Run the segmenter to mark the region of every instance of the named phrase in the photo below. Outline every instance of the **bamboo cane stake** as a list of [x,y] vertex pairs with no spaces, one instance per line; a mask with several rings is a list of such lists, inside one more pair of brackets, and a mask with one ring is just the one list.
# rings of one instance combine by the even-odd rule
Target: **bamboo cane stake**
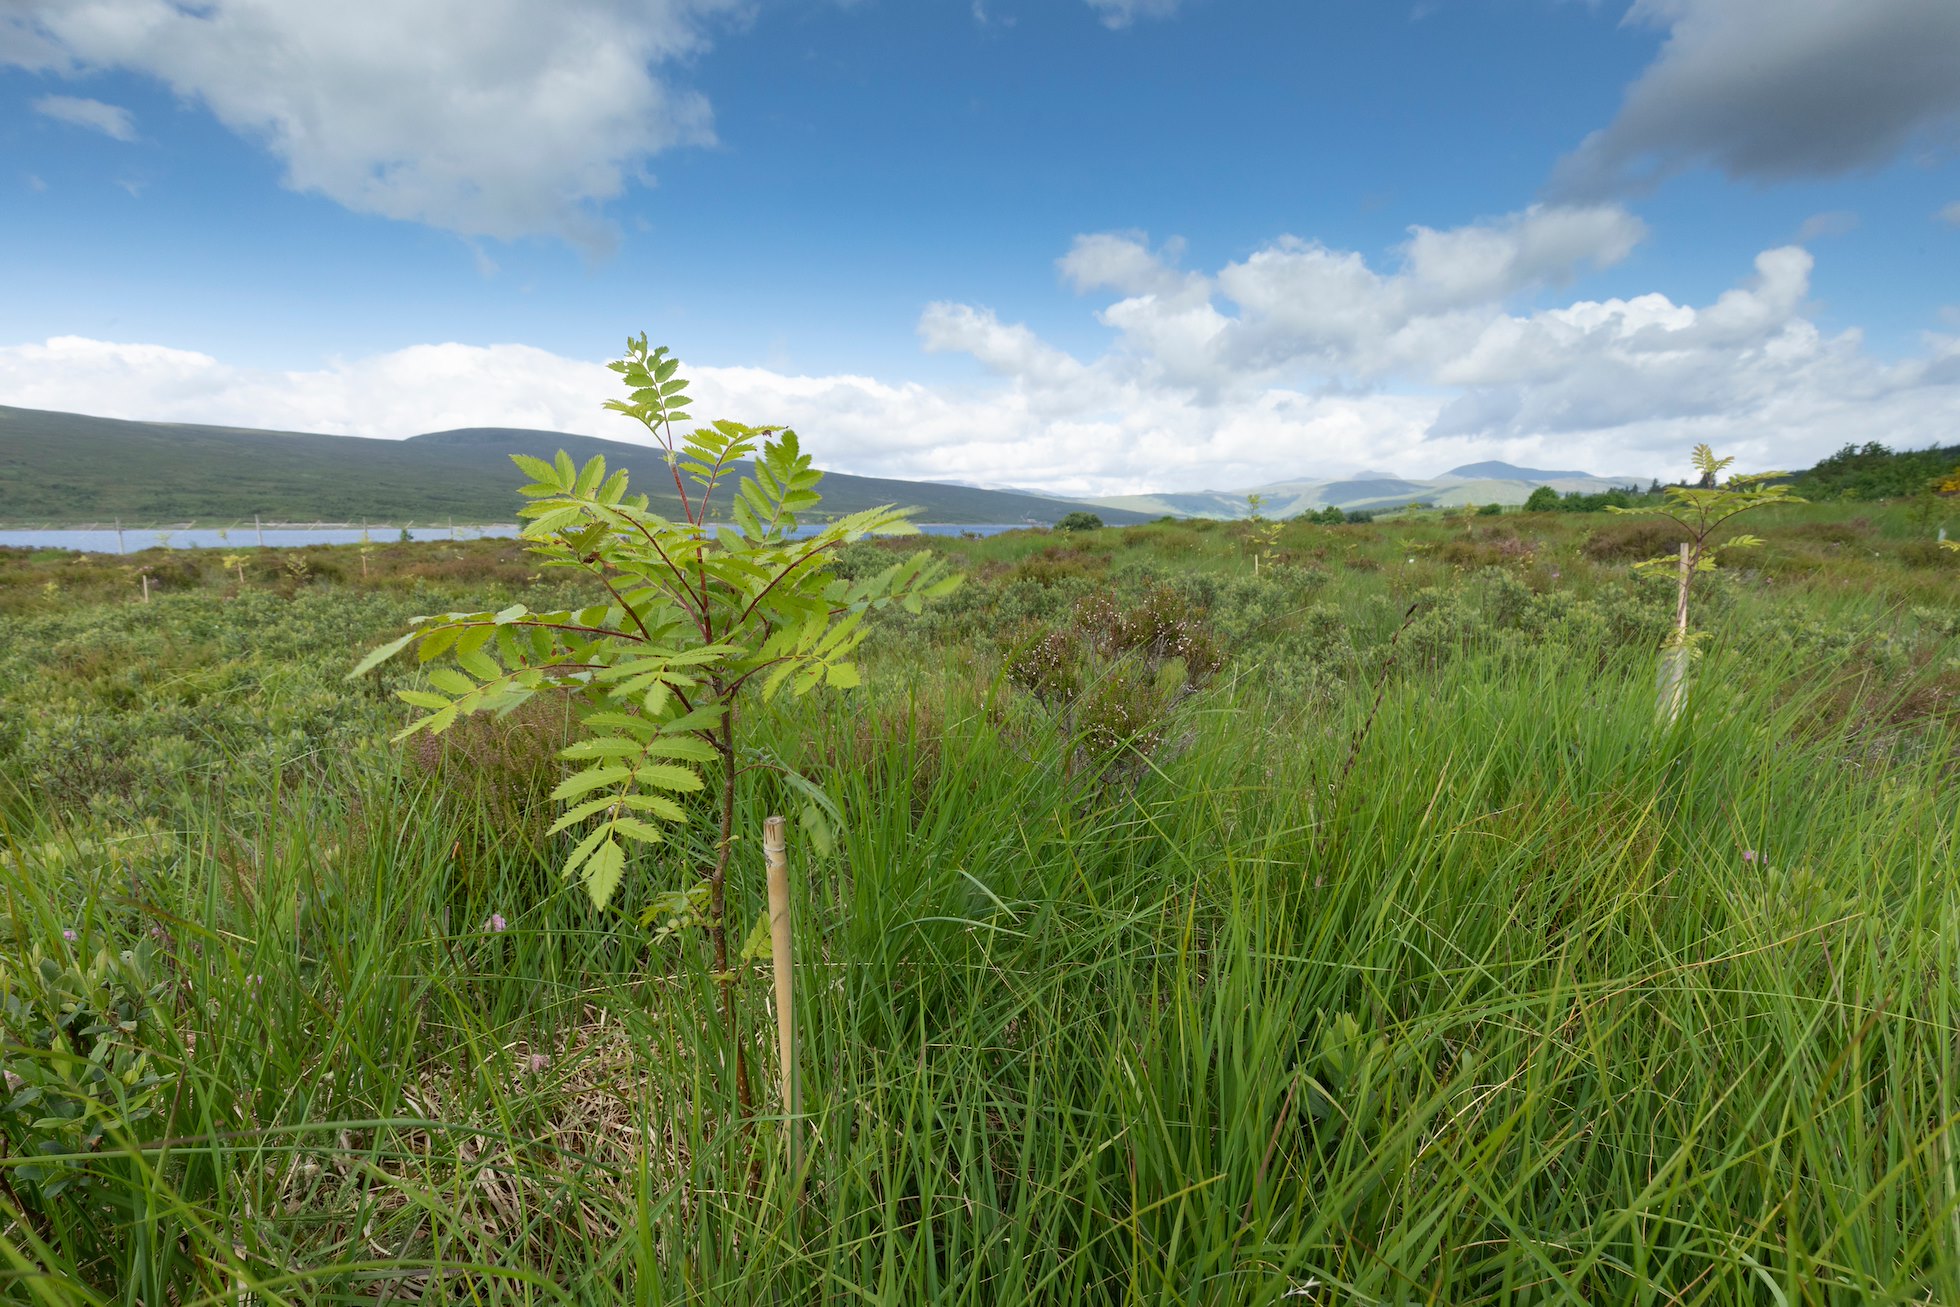
[[1692,557],[1690,544],[1684,540],[1680,545],[1677,597],[1676,634],[1677,642],[1685,642],[1688,624],[1688,602],[1692,576]]
[[782,1094],[794,1187],[800,1190],[802,1170],[800,1088],[796,1074],[795,1039],[793,1007],[792,940],[784,817],[769,816],[764,823],[763,847],[766,858],[772,958]]
[[1685,541],[1680,545],[1675,632],[1669,648],[1664,651],[1660,669],[1657,700],[1657,716],[1665,726],[1672,727],[1679,718],[1685,700],[1687,675],[1690,655],[1687,643],[1688,601],[1693,572],[1693,562],[1690,545]]

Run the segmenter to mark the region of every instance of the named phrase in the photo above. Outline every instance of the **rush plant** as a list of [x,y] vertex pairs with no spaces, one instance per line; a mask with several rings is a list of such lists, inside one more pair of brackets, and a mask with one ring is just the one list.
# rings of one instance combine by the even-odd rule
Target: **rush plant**
[[[1664,517],[1680,526],[1688,535],[1677,556],[1648,560],[1635,565],[1638,570],[1677,569],[1676,621],[1662,648],[1658,677],[1656,714],[1666,725],[1673,725],[1684,706],[1690,665],[1707,633],[1689,630],[1690,593],[1695,576],[1716,570],[1717,557],[1714,534],[1739,515],[1772,505],[1805,502],[1783,485],[1766,484],[1785,473],[1771,472],[1733,476],[1724,484],[1719,475],[1735,462],[1734,457],[1718,458],[1707,444],[1697,444],[1691,458],[1702,477],[1700,487],[1668,486],[1661,504],[1627,508],[1607,505],[1608,512]],[[1759,537],[1735,534],[1721,543],[1724,550],[1760,545]]]
[[805,528],[822,479],[791,429],[721,420],[682,431],[689,399],[676,359],[641,336],[628,341],[625,357],[610,364],[631,393],[605,406],[639,421],[666,453],[680,516],[657,513],[598,455],[580,467],[562,450],[553,461],[513,455],[526,475],[523,538],[546,567],[582,574],[594,585],[595,601],[585,608],[537,613],[524,607],[419,618],[410,633],[368,654],[351,675],[359,676],[413,645],[422,663],[444,661],[427,676],[428,687],[399,693],[426,713],[401,733],[442,732],[468,713],[508,713],[537,693],[557,690],[573,697],[583,736],[561,755],[579,766],[552,793],[566,807],[553,830],[578,832],[562,868],[603,909],[620,889],[633,847],[661,844],[672,827],[690,820],[688,797],[713,785],[718,837],[704,875],[707,936],[731,1023],[726,895],[739,775],[772,762],[746,747],[745,717],[787,694],[856,687],[862,677],[853,659],[869,612],[894,603],[914,612],[961,581],[925,550],[854,581],[834,577],[828,565],[841,547],[870,535],[917,534],[906,510],[885,505]]

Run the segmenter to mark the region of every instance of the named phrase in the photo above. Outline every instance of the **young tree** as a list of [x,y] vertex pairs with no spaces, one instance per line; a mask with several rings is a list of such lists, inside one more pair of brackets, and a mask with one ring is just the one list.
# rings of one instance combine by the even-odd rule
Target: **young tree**
[[1542,485],[1535,488],[1528,497],[1524,505],[1524,511],[1531,512],[1556,511],[1560,503],[1558,492],[1549,486]]
[[[1691,457],[1701,479],[1698,487],[1667,486],[1662,504],[1628,508],[1608,504],[1606,511],[1631,515],[1656,515],[1677,523],[1689,536],[1676,558],[1658,558],[1635,565],[1643,570],[1673,566],[1679,569],[1675,625],[1663,648],[1657,688],[1657,716],[1670,726],[1678,719],[1686,697],[1688,667],[1706,633],[1689,633],[1689,599],[1694,575],[1715,570],[1717,563],[1713,535],[1723,525],[1741,514],[1775,504],[1805,502],[1783,485],[1764,484],[1786,474],[1771,472],[1732,477],[1725,485],[1719,482],[1720,473],[1734,462],[1733,457],[1718,459],[1707,444],[1698,444]],[[1759,545],[1759,538],[1739,534],[1723,542],[1723,549]]]
[[[442,732],[464,714],[505,713],[544,690],[571,694],[585,735],[562,754],[579,765],[552,794],[567,806],[553,830],[580,832],[561,870],[580,879],[595,906],[606,907],[622,883],[631,846],[660,844],[667,828],[690,820],[687,797],[714,781],[718,837],[705,875],[707,935],[725,1019],[734,1031],[725,897],[739,777],[751,767],[772,765],[745,747],[744,715],[778,696],[860,684],[851,655],[864,637],[866,615],[892,603],[912,611],[960,583],[929,551],[921,551],[857,582],[834,578],[827,565],[842,545],[872,534],[917,534],[904,509],[878,506],[805,531],[798,519],[818,504],[820,477],[792,430],[719,421],[679,433],[689,401],[676,359],[641,336],[628,341],[626,357],[610,364],[632,393],[604,405],[641,422],[665,451],[682,514],[677,521],[658,514],[596,455],[579,469],[562,450],[553,461],[513,455],[526,475],[523,537],[547,567],[579,573],[600,592],[589,607],[540,613],[516,604],[497,612],[451,613],[416,620],[416,630],[370,653],[350,675],[363,674],[413,644],[424,664],[446,655],[449,664],[428,674],[429,688],[399,692],[426,714],[401,733]],[[746,1110],[748,1085],[737,1056],[737,1089]],[[713,522],[715,511],[725,510],[733,525]],[[750,459],[753,473],[737,477],[740,462]]]
[[1259,574],[1262,559],[1270,561],[1275,555],[1277,542],[1283,524],[1263,517],[1266,496],[1256,493],[1247,495],[1250,525],[1249,534],[1253,545],[1254,571],[1255,576]]

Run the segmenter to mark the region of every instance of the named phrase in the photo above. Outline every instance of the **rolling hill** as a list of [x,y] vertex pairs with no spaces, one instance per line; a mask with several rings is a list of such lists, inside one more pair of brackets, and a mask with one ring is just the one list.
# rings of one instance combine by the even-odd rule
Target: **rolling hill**
[[[0,523],[57,526],[122,519],[126,523],[240,522],[261,514],[267,521],[486,524],[512,521],[521,501],[515,492],[522,479],[506,457],[513,451],[547,456],[562,447],[577,460],[604,453],[609,466],[628,468],[632,486],[649,495],[656,511],[675,513],[679,504],[662,452],[648,446],[537,430],[473,427],[394,440],[123,420],[0,406]],[[917,507],[919,521],[955,524],[1010,523],[1050,524],[1084,504],[1040,495],[829,473],[822,484],[825,513],[842,513],[888,503]],[[1111,524],[1143,520],[1145,514],[1101,509]]]

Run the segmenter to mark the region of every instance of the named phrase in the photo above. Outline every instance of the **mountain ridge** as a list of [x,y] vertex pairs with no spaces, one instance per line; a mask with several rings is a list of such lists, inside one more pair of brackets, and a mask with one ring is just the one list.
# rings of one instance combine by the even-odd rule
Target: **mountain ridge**
[[[560,447],[581,462],[596,453],[628,471],[633,488],[648,495],[655,511],[673,514],[680,508],[663,451],[652,445],[526,428],[466,427],[386,439],[197,424],[146,422],[0,405],[0,521],[55,526],[120,518],[131,522],[244,521],[256,514],[295,521],[507,523],[515,520],[522,478],[505,455],[524,452],[548,457]],[[824,514],[841,514],[889,503],[918,508],[917,521],[946,524],[1019,523],[1049,526],[1071,511],[1094,508],[1082,501],[953,485],[828,472],[822,485]],[[1146,515],[1102,508],[1112,524],[1145,520]]]

